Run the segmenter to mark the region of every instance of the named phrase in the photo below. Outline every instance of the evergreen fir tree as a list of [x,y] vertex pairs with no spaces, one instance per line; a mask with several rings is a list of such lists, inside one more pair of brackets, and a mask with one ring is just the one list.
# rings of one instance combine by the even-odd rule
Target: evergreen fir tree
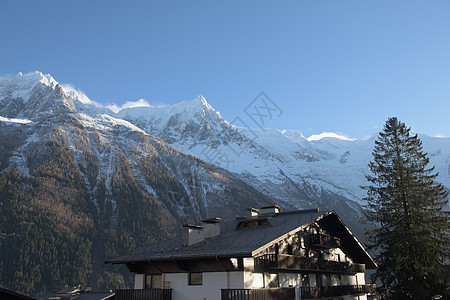
[[368,164],[373,175],[366,176],[369,183],[365,188],[367,192],[365,212],[368,221],[375,223],[377,229],[367,230],[368,247],[376,251],[375,259],[379,266],[373,278],[381,283],[380,291],[386,299],[430,299],[432,295],[443,293],[449,279],[449,228],[448,215],[443,209],[448,200],[448,193],[443,186],[435,181],[438,174],[433,172],[434,167],[428,167],[429,159],[423,150],[421,141],[416,135],[410,135],[410,129],[394,117],[387,120],[383,131],[379,133],[373,152],[373,160]]

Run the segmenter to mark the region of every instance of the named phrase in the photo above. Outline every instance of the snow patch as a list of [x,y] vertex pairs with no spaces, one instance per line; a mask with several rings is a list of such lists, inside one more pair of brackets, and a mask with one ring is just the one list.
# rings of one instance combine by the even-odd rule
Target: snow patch
[[32,121],[27,119],[21,119],[11,118],[7,118],[0,116],[0,122],[10,123],[21,124],[27,124],[32,123]]
[[140,132],[146,134],[147,133],[131,123],[122,119],[115,118],[107,114],[98,114],[97,117],[92,117],[82,113],[77,114],[79,120],[85,127],[90,128],[95,128],[101,131],[108,131],[113,130],[114,127],[119,126],[123,126],[133,131]]
[[128,101],[124,104],[121,106],[114,104],[106,106],[108,108],[115,113],[119,113],[120,111],[128,108],[145,107],[152,107],[149,103],[149,102],[144,99],[140,99],[136,101]]
[[355,139],[349,138],[341,134],[330,132],[322,132],[324,133],[313,135],[312,135],[306,139],[309,141],[313,141],[320,140],[324,138],[332,138],[349,141],[354,141],[358,139]]

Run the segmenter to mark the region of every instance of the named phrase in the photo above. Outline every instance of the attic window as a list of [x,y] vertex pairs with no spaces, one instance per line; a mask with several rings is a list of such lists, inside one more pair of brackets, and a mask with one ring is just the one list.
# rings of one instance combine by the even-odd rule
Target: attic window
[[238,223],[237,229],[250,228],[260,227],[269,225],[269,223],[267,219],[258,219],[256,220],[245,220]]

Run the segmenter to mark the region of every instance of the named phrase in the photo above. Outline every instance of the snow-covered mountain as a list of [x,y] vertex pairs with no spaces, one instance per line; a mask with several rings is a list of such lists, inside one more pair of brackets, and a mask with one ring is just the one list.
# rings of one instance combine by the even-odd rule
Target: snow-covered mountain
[[[154,107],[124,109],[119,113],[120,117],[165,140],[175,147],[211,163],[222,167],[240,176],[243,180],[274,199],[299,207],[316,206],[331,208],[323,198],[339,197],[342,201],[332,205],[353,207],[357,204],[363,204],[364,191],[360,187],[366,184],[365,175],[368,171],[367,165],[370,159],[375,137],[363,140],[350,139],[334,133],[325,133],[305,138],[300,131],[288,130],[243,128],[235,127],[225,120],[200,95],[198,99],[160,108]],[[431,160],[439,174],[438,180],[450,188],[450,138],[437,138],[421,135],[425,150],[429,152]]]
[[[245,209],[273,203],[271,199],[242,180],[236,174],[210,164],[175,148],[138,125],[123,119],[111,110],[96,103],[79,92],[63,87],[50,76],[35,72],[0,81],[0,210],[1,262],[13,261],[17,264],[1,264],[1,283],[5,286],[14,286],[18,289],[29,289],[28,293],[62,282],[86,283],[89,278],[104,288],[112,273],[121,278],[117,270],[103,263],[106,256],[113,257],[175,235],[180,231],[180,223],[192,222],[197,223],[203,218],[219,216],[232,219]],[[45,256],[54,258],[50,264],[44,263],[36,253],[42,253],[41,244],[47,247]],[[16,269],[23,270],[23,274],[35,274],[33,278],[17,280]],[[55,271],[55,266],[67,266],[59,272]],[[190,132],[200,134],[203,129],[199,128]],[[19,257],[30,257],[26,262]]]
[[[50,286],[54,282],[88,281],[87,273],[101,288],[112,274],[123,281],[119,271],[103,264],[104,255],[114,256],[175,235],[180,222],[197,222],[202,218],[219,216],[232,219],[246,208],[277,203],[288,209],[317,207],[336,210],[356,235],[362,238],[363,229],[359,223],[364,194],[360,186],[364,185],[375,137],[364,140],[353,140],[331,132],[305,138],[300,131],[238,127],[223,119],[203,97],[169,106],[159,107],[128,105],[122,109],[104,107],[70,86],[63,86],[50,76],[36,72],[0,80],[0,214],[0,231],[2,251],[1,261],[14,261],[19,265],[3,266],[1,282],[4,286],[33,282],[29,292]],[[424,147],[439,174],[438,180],[450,188],[450,139],[421,135]],[[47,255],[55,258],[52,263],[66,267],[58,273],[52,264],[45,263],[34,253],[42,253],[39,248],[42,243],[49,249]],[[54,274],[36,281],[32,278],[17,280],[16,269],[24,270],[22,274]],[[32,258],[26,264],[18,256]]]
[[[117,146],[119,141],[123,141],[118,148],[123,149],[137,142],[127,137],[131,135],[142,135],[160,143],[166,142],[183,153],[187,153],[217,167],[234,178],[241,180],[277,203],[298,208],[315,207],[319,206],[326,209],[335,209],[355,221],[360,217],[359,205],[363,204],[364,191],[359,187],[366,184],[365,175],[368,171],[367,165],[370,160],[375,138],[360,140],[350,139],[330,132],[305,138],[299,130],[260,129],[237,127],[224,120],[202,95],[191,101],[185,101],[171,106],[155,107],[147,106],[126,108],[116,112],[97,104],[82,93],[69,88],[62,88],[51,76],[38,73],[24,75],[20,74],[10,80],[0,82],[0,115],[4,123],[13,119],[28,120],[35,122],[48,122],[60,111],[73,117],[81,128],[92,135],[99,133],[99,142],[103,139]],[[431,160],[440,174],[438,178],[445,186],[450,187],[450,138],[437,138],[421,135],[425,150],[429,152]],[[143,178],[137,162],[133,161],[136,178]],[[99,176],[107,176],[106,172],[108,165],[100,166]],[[24,164],[20,165],[17,157],[12,156],[10,160],[26,171]],[[191,205],[198,208],[198,199],[191,198]],[[133,160],[133,153],[126,150],[126,158]],[[96,150],[93,155],[101,159],[103,154]],[[66,129],[65,135],[73,136],[73,130]],[[34,135],[27,138],[32,140],[38,138]],[[77,145],[71,144],[72,149],[77,150]],[[173,175],[176,169],[171,169]],[[214,201],[221,201],[220,197]]]
[[[119,162],[119,153],[124,154],[130,166],[133,176],[146,191],[157,199],[179,219],[200,218],[215,213],[215,209],[221,207],[227,210],[227,202],[232,201],[228,194],[233,188],[246,190],[248,194],[255,193],[253,200],[254,204],[268,202],[268,198],[254,190],[228,172],[223,172],[205,163],[170,146],[157,136],[154,131],[146,127],[141,127],[138,121],[134,124],[122,118],[107,108],[96,103],[83,94],[72,89],[65,89],[49,75],[37,72],[24,75],[20,73],[12,79],[0,81],[0,125],[3,131],[16,130],[18,125],[24,132],[22,141],[19,136],[14,143],[20,145],[4,153],[9,158],[3,164],[3,169],[16,168],[26,175],[30,175],[29,148],[53,138],[59,140],[73,155],[77,165],[85,165],[87,160],[91,160],[96,170],[95,174],[89,174],[80,168],[90,193],[95,195],[102,178],[105,180],[108,195],[115,167]],[[142,165],[144,159],[157,161],[158,166],[165,170],[159,170],[161,176],[173,176],[182,191],[177,191],[178,195],[167,186],[161,187],[152,186]],[[205,100],[200,99],[183,104],[179,108],[192,115],[202,105],[207,105]],[[190,135],[201,135],[205,129],[197,126],[200,120],[192,120]],[[170,110],[160,116],[160,122],[174,122]],[[164,137],[169,139],[170,129]],[[180,137],[173,135],[172,141]],[[164,114],[170,119],[164,121]],[[183,122],[191,121],[186,118]],[[96,202],[95,196],[91,199]]]

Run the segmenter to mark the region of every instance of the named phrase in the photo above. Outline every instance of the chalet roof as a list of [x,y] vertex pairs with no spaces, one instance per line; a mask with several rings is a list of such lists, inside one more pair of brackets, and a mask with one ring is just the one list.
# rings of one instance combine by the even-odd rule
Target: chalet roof
[[85,292],[87,291],[82,291],[77,293],[65,293],[61,294],[60,292],[56,293],[45,293],[39,294],[38,299],[45,300],[53,300],[57,299],[66,300],[105,300],[114,299],[115,293],[114,291],[93,291]]
[[9,290],[2,288],[0,288],[0,299],[4,299],[25,300],[35,300],[35,299]]
[[[365,263],[367,268],[376,267],[374,262],[361,245],[342,222],[335,212],[321,213],[317,210],[289,211],[258,217],[268,219],[269,225],[259,227],[236,229],[236,221],[229,221],[220,223],[221,229],[220,235],[205,240],[196,244],[182,247],[181,238],[175,238],[131,253],[117,258],[106,260],[106,263],[118,264],[168,260],[180,260],[222,256],[223,257],[250,257],[255,255],[260,251],[285,238],[286,235],[298,231],[314,222],[319,222],[332,231],[334,236],[343,238],[344,244],[341,243],[344,252],[348,252],[349,256],[357,263]],[[238,220],[246,220],[243,218]]]

